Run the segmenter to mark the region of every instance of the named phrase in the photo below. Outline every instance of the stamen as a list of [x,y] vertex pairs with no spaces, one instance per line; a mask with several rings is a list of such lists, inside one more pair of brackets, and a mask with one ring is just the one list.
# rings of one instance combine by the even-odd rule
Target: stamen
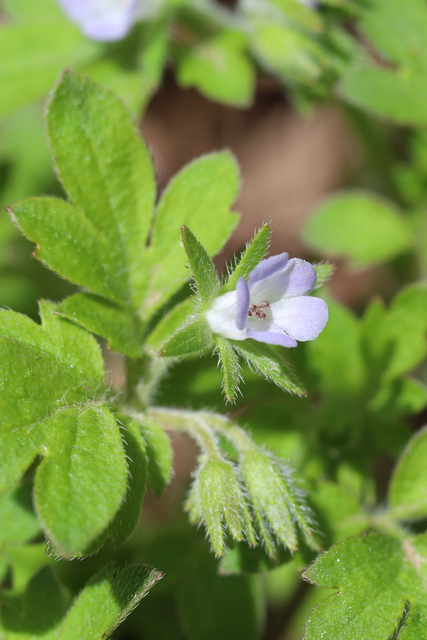
[[266,311],[264,311],[264,309],[268,309],[270,306],[269,302],[265,301],[263,301],[258,304],[259,305],[251,304],[248,313],[248,317],[256,318],[258,320],[264,320],[267,316]]

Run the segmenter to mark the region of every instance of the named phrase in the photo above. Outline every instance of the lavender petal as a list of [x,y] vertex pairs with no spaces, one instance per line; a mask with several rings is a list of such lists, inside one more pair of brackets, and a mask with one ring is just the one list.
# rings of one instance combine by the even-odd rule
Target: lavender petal
[[288,348],[292,348],[297,346],[297,342],[292,338],[284,333],[280,333],[269,331],[258,332],[248,329],[247,332],[247,336],[259,342],[276,345],[282,346]]
[[287,264],[289,259],[288,253],[284,253],[262,260],[252,271],[249,276],[248,282],[250,289],[257,283],[268,278],[277,272],[283,270]]
[[284,270],[282,283],[284,297],[288,298],[308,295],[315,287],[317,279],[317,275],[313,266],[308,262],[304,260],[296,258],[292,258],[288,263],[285,270]]
[[248,284],[245,279],[246,278],[241,277],[238,281],[236,286],[237,296],[237,300],[236,323],[238,329],[243,330],[247,325],[249,308],[250,304],[250,297]]
[[300,296],[292,298],[280,300],[274,303],[271,308],[274,321],[274,326],[283,330],[291,337],[299,341],[313,340],[319,335],[326,325],[328,318],[328,308],[326,302],[320,298],[308,296]]

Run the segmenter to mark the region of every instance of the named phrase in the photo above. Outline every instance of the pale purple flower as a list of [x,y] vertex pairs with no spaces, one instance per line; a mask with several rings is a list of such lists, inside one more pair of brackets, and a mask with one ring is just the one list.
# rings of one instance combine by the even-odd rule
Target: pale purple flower
[[207,319],[213,332],[227,338],[235,340],[244,340],[248,338],[261,342],[289,347],[297,347],[297,341],[306,341],[315,339],[324,328],[328,319],[328,308],[324,300],[307,295],[315,288],[317,278],[316,271],[311,264],[301,259],[294,258],[290,260],[287,252],[261,261],[251,272],[247,281],[242,276],[237,283],[236,289],[217,297],[206,314]]
[[65,12],[72,21],[77,23],[88,38],[99,41],[113,41],[122,39],[129,33],[133,25],[138,19],[149,16],[156,10],[159,0],[59,0]]

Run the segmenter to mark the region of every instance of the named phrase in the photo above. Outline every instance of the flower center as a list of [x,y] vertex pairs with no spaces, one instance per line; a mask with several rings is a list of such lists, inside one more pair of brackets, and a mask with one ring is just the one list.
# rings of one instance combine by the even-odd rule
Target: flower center
[[266,309],[269,309],[270,305],[268,301],[261,301],[258,305],[254,304],[250,305],[248,313],[248,317],[254,318],[258,320],[263,320],[267,317]]

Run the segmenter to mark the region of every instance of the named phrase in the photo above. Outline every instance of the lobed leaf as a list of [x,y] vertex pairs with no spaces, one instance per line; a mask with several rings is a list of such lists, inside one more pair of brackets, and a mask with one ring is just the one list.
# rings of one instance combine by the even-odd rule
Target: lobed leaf
[[415,435],[408,444],[399,461],[393,474],[389,489],[389,500],[392,516],[401,519],[414,519],[427,517],[427,497],[425,489],[427,480],[427,471],[426,467],[427,451],[427,428],[424,428]]

